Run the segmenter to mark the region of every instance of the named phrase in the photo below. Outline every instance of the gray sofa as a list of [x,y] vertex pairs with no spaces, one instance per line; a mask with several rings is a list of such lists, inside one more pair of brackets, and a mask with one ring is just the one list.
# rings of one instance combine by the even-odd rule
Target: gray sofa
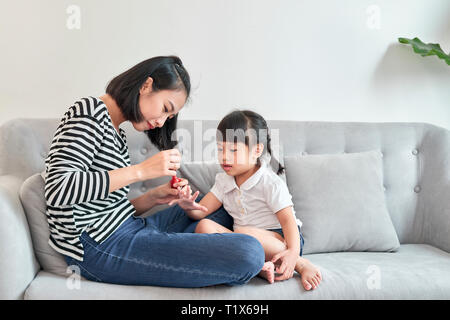
[[[144,286],[126,286],[92,282],[83,279],[76,285],[70,285],[73,275],[64,268],[55,271],[51,266],[52,259],[62,259],[44,249],[46,239],[45,218],[33,210],[43,210],[41,199],[43,181],[39,174],[44,170],[44,160],[59,119],[15,119],[0,126],[0,266],[0,298],[5,299],[291,299],[450,299],[450,131],[426,123],[360,123],[269,121],[269,127],[279,129],[281,145],[284,156],[303,154],[334,154],[359,152],[377,149],[383,154],[383,180],[387,208],[400,244],[396,252],[326,252],[304,255],[322,269],[323,281],[317,290],[307,292],[302,288],[298,274],[288,280],[270,285],[264,280],[256,277],[244,286],[219,286],[191,289]],[[129,123],[125,125],[132,164],[140,162],[156,152],[144,134],[135,132]],[[160,179],[133,184],[129,194],[131,199],[168,179]],[[179,127],[192,131],[195,121],[179,121]],[[217,121],[201,121],[202,132],[217,125]],[[288,185],[292,194],[296,193],[288,177]],[[208,189],[206,185],[197,185],[197,189]],[[35,201],[37,206],[29,206],[30,201]]]

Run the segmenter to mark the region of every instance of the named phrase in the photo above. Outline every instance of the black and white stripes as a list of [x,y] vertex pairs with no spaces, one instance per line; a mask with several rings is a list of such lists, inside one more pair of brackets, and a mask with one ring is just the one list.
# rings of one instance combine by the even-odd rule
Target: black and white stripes
[[78,260],[83,260],[83,248],[79,238],[82,232],[86,231],[94,240],[100,243],[109,237],[127,217],[134,213],[135,209],[128,199],[129,186],[124,187],[109,194],[109,178],[108,171],[124,167],[130,166],[130,161],[125,133],[120,127],[119,134],[113,125],[106,105],[99,99],[92,97],[87,97],[75,102],[65,114],[54,135],[48,156],[45,161],[45,195],[47,206],[47,218],[50,230],[49,244],[57,251]]

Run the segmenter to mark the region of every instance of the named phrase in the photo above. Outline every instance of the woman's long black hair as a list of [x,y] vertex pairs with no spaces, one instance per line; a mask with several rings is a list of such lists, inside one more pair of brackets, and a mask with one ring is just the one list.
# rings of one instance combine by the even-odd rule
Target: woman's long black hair
[[[106,93],[112,97],[120,108],[123,115],[127,120],[135,122],[140,122],[144,120],[139,105],[139,92],[142,86],[149,77],[153,78],[152,90],[156,92],[162,90],[184,90],[188,99],[191,87],[190,81],[190,77],[180,58],[176,56],[157,56],[141,62],[130,69],[117,76],[110,81],[106,89]],[[145,131],[152,143],[160,150],[165,150],[170,149],[176,146],[178,142],[172,139],[172,134],[176,129],[178,114],[170,119],[168,118],[163,127]]]
[[[271,140],[268,127],[266,121],[262,116],[255,112],[250,110],[236,110],[225,116],[220,122],[217,129],[217,139],[222,141],[237,142],[244,142],[248,147],[250,143],[262,143],[264,147],[263,153],[267,151],[271,157],[272,155],[271,144]],[[272,159],[278,164],[277,174],[279,175],[283,173],[285,169],[276,158]],[[249,134],[250,129],[254,129],[250,131],[256,136],[256,141],[251,141],[253,135]],[[260,164],[259,157],[258,159],[258,164]],[[226,133],[228,132],[232,135]]]

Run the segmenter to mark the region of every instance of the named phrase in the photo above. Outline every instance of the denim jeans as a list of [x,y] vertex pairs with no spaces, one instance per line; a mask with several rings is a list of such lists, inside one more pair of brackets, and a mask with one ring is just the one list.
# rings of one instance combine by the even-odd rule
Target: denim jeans
[[[82,262],[66,256],[67,265],[77,265],[80,269],[81,275],[89,280],[109,283],[133,285],[150,285],[172,287],[200,287],[221,284],[237,285],[246,283],[259,273],[264,263],[264,251],[259,241],[253,237],[242,234],[197,234],[193,233],[198,222],[190,219],[179,206],[175,205],[146,218],[131,216],[108,238],[100,244],[96,242],[84,231],[79,239],[83,243],[84,255]],[[211,214],[208,218],[226,226],[232,226],[233,220],[222,207],[217,211]]]

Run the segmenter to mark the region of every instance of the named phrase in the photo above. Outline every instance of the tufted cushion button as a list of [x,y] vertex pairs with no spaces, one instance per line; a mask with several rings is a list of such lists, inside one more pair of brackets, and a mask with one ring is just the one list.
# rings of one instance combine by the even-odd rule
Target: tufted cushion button
[[421,191],[421,187],[419,186],[415,186],[414,191],[414,192],[419,193]]
[[142,192],[146,192],[147,190],[147,188],[144,184],[143,187],[142,185],[140,189],[141,191]]
[[145,155],[146,153],[147,155],[148,149],[144,147],[142,148],[141,149],[141,154]]
[[386,186],[383,185],[383,190],[386,191]]
[[419,153],[418,149],[413,149],[412,152],[413,155],[417,155]]

